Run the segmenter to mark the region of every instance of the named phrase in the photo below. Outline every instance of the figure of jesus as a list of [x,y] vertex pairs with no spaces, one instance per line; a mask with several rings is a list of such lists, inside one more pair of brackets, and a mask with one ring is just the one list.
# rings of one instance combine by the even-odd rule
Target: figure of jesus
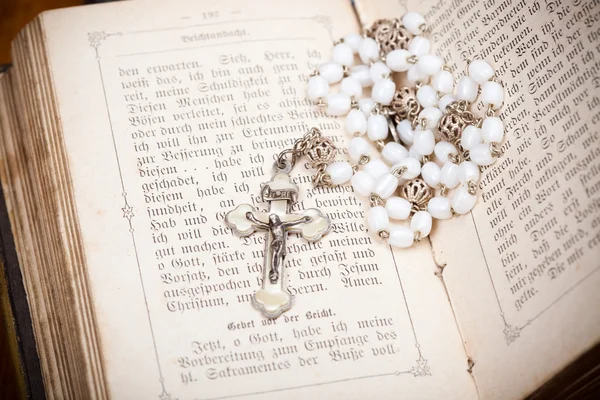
[[310,222],[311,218],[306,216],[296,221],[282,222],[280,218],[277,214],[269,214],[269,223],[265,223],[255,218],[252,212],[247,212],[245,217],[249,220],[259,229],[270,231],[272,236],[272,239],[269,245],[269,250],[271,253],[271,264],[269,272],[269,279],[272,284],[276,284],[279,278],[279,272],[283,265],[286,253],[286,229],[293,226]]

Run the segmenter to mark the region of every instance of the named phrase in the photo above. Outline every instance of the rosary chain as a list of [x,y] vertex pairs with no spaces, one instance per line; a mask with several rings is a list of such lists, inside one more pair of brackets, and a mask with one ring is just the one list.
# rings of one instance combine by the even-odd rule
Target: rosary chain
[[[393,139],[396,143],[409,142],[402,137],[411,124],[413,132],[431,130],[434,137],[434,144],[442,141],[453,145],[453,151],[448,152],[444,161],[459,166],[465,162],[471,162],[481,172],[488,168],[486,159],[479,162],[471,161],[471,152],[462,146],[462,133],[467,128],[482,128],[485,118],[500,117],[498,110],[504,101],[503,95],[495,102],[483,102],[483,113],[481,117],[471,110],[476,102],[464,100],[453,100],[441,110],[441,114],[434,124],[428,113],[423,113],[423,107],[417,95],[419,89],[430,82],[428,77],[425,81],[418,80],[410,87],[398,88],[393,95],[391,102],[382,103],[379,96],[372,96],[372,104],[369,111],[363,109],[354,95],[348,95],[350,108],[344,103],[344,109],[364,111],[367,118],[385,116]],[[365,194],[371,207],[386,206],[387,200],[374,192],[367,190],[367,185],[357,173],[369,174],[377,182],[377,178],[373,177],[368,168],[360,172],[360,168],[371,161],[371,155],[353,155],[354,162],[349,164],[354,175],[349,179],[348,167],[326,168],[333,160],[316,157],[311,157],[311,153],[322,148],[321,143],[313,150],[308,149],[314,144],[302,137],[287,153],[282,153],[283,158],[291,153],[293,165],[298,157],[305,155],[312,160],[311,165],[316,171],[312,181],[315,186],[335,186],[331,180],[349,182],[360,187],[360,194]],[[429,201],[435,196],[444,198],[453,187],[449,187],[442,183],[430,186],[420,175],[424,176],[421,170],[415,178],[406,180],[401,177],[410,169],[405,165],[390,167],[382,183],[387,183],[389,173],[398,180],[398,186],[402,185],[401,196],[410,203],[410,215],[413,216],[420,212],[427,212],[430,218],[438,218],[432,216],[428,207]],[[363,30],[363,38],[370,38],[376,42],[379,54],[379,62],[387,62],[386,57],[390,52],[408,45],[413,33],[406,30],[401,19],[376,20],[371,27]],[[364,128],[364,120],[356,121],[348,116],[348,133],[356,138],[365,134],[369,127]],[[502,139],[490,143],[482,138],[477,145],[489,145],[489,149],[485,149],[494,160],[503,154]],[[421,168],[432,160],[435,148],[427,155],[419,156],[419,152],[410,153],[410,147],[408,156],[420,162]],[[479,189],[478,181],[472,180],[465,181],[461,190],[466,190],[470,196],[476,196]],[[443,62],[439,69],[450,73],[452,82],[451,94],[457,84],[455,70]],[[382,140],[371,140],[381,154],[388,142],[386,134]],[[392,229],[383,228],[375,231],[381,239],[390,239]],[[415,64],[421,64],[419,56],[413,55],[405,58],[405,63],[414,68]],[[468,202],[459,202],[458,213],[451,205],[450,210],[452,215],[463,214]],[[411,227],[414,232],[414,241],[418,242],[429,234]],[[418,26],[421,35],[431,34],[431,27],[425,24]],[[381,74],[383,80],[393,80],[392,71]],[[489,80],[504,86],[495,72]],[[377,63],[372,56],[363,63],[370,67]],[[465,69],[465,76],[470,76],[469,66],[473,60],[468,60]],[[439,101],[446,96],[445,92],[436,91],[436,96]],[[481,84],[477,84],[477,99],[483,94]],[[318,105],[323,105],[323,98],[314,94]],[[349,68],[343,65],[343,77],[348,76]],[[351,146],[352,150],[360,150],[362,146]],[[426,220],[425,216],[419,215],[421,223]],[[335,115],[345,115],[349,110],[342,112]],[[399,127],[403,121],[411,123]],[[379,215],[374,213],[373,219],[377,220]],[[473,66],[477,71],[482,66]],[[464,164],[470,170],[472,165]],[[492,91],[494,99],[498,96]],[[368,49],[374,53],[376,49]]]
[[312,167],[316,169],[315,174],[312,179],[313,185],[317,187],[321,186],[330,187],[334,186],[329,175],[326,171],[327,167],[331,162],[336,149],[332,142],[323,136],[321,131],[317,128],[313,127],[300,138],[295,141],[292,147],[284,150],[278,154],[274,166],[276,171],[281,172],[289,172],[300,158],[304,156],[308,156]]
[[[294,167],[298,159],[305,155],[307,153],[314,141],[322,136],[321,131],[317,128],[313,127],[299,139],[295,141],[292,148],[285,149],[278,154],[275,164],[276,167],[281,170],[290,169]],[[287,155],[291,155],[291,159],[288,159]]]

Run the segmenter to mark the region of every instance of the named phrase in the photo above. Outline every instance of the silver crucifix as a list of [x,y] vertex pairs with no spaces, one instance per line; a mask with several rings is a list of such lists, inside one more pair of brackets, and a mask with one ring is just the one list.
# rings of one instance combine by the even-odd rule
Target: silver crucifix
[[238,236],[248,236],[257,231],[262,230],[267,232],[262,288],[255,293],[252,299],[253,306],[258,309],[268,318],[276,318],[291,307],[291,296],[284,286],[284,275],[286,248],[286,237],[288,232],[297,232],[302,234],[303,238],[309,241],[317,241],[330,231],[331,225],[330,220],[317,209],[309,209],[300,214],[290,214],[290,207],[297,201],[298,193],[298,187],[290,181],[289,176],[284,173],[278,173],[268,182],[262,185],[261,193],[263,201],[270,202],[269,212],[258,212],[249,204],[240,205],[226,215],[225,221]]

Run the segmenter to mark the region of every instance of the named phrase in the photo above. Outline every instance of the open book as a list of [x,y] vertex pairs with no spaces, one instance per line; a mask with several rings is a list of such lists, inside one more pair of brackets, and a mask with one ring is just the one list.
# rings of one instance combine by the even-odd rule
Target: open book
[[[387,399],[515,399],[528,396],[600,341],[600,98],[600,34],[596,28],[600,7],[597,2],[453,1],[355,1],[355,10],[348,1],[204,1],[124,2],[45,12],[23,30],[13,45],[14,66],[0,77],[0,116],[2,140],[2,182],[27,294],[47,398],[179,399],[276,398]],[[356,199],[350,188],[313,189],[308,172],[296,167],[291,176],[300,189],[298,210],[317,207],[333,220],[332,232],[315,245],[290,235],[285,268],[295,306],[277,320],[267,320],[251,307],[250,298],[260,285],[264,241],[257,235],[243,241],[222,223],[227,210],[252,200],[259,209],[259,185],[269,179],[273,157],[314,125],[344,149],[343,120],[326,117],[305,98],[306,79],[315,66],[328,59],[334,39],[367,26],[377,18],[396,18],[409,10],[423,13],[432,29],[433,47],[455,71],[462,71],[468,58],[482,57],[499,68],[508,93],[502,116],[508,128],[503,157],[481,177],[482,197],[471,214],[436,224],[432,237],[407,250],[393,250],[367,232],[362,220],[367,206]],[[594,369],[579,370],[579,377]]]

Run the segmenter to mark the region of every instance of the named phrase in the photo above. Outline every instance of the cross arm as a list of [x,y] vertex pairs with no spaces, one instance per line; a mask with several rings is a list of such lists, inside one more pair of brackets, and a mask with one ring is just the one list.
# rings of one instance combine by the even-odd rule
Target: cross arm
[[[268,213],[261,212],[257,212],[252,205],[246,204],[242,204],[226,214],[225,219],[226,224],[239,236],[248,236],[255,232],[261,228],[268,227]],[[257,222],[255,222],[247,217],[249,212]],[[264,223],[264,227],[260,225]]]
[[[323,214],[320,210],[314,209],[307,209],[301,214],[288,214],[282,217],[282,220],[286,222],[286,223],[294,221],[296,223],[292,226],[288,226],[288,232],[301,233],[304,239],[311,241],[318,241],[331,230],[331,223],[328,217]],[[309,222],[302,223],[306,217],[310,218]]]

